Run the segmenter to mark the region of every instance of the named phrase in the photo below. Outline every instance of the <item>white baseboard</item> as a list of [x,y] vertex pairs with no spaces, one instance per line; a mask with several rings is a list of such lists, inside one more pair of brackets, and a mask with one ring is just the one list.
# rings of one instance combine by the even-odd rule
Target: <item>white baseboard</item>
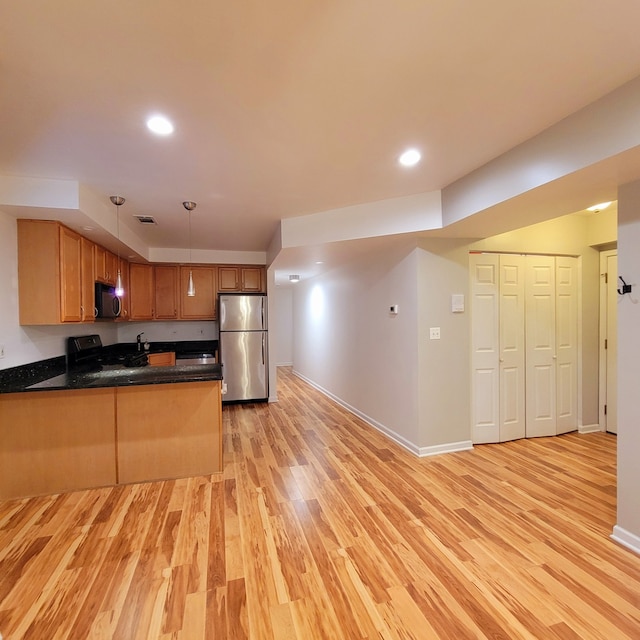
[[611,537],[612,539],[639,555],[640,555],[640,537],[615,524]]
[[472,441],[450,443],[428,447],[419,447],[391,429],[368,416],[322,387],[295,370],[293,370],[294,375],[305,381],[308,384],[328,397],[335,402],[380,432],[394,442],[418,457],[423,457],[471,449],[473,448]]
[[599,424],[595,423],[596,424],[585,425],[581,425],[578,427],[578,431],[580,434],[584,434],[589,433],[598,432],[602,430]]
[[468,450],[473,449],[473,444],[471,440],[463,441],[430,446],[428,447],[420,447],[418,456],[424,457]]

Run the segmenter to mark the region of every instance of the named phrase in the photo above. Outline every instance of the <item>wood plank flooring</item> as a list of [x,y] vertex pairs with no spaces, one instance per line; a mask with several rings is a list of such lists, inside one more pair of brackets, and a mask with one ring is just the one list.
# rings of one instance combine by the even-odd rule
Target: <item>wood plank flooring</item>
[[305,384],[286,369],[279,370],[279,402],[271,405],[240,405],[224,407],[225,463],[224,474],[86,491],[0,503],[0,631],[5,639],[235,640],[372,639],[640,639],[640,558],[609,539],[615,520],[615,437],[601,433],[519,441],[424,459],[415,458]]

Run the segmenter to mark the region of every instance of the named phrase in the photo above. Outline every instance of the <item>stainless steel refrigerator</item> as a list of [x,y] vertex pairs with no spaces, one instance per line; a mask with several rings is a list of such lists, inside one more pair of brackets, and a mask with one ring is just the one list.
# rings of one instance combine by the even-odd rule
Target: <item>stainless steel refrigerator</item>
[[227,390],[223,398],[224,402],[268,399],[268,351],[267,328],[267,299],[266,295],[229,294],[221,294],[218,307],[220,336],[220,356],[223,367],[223,377]]

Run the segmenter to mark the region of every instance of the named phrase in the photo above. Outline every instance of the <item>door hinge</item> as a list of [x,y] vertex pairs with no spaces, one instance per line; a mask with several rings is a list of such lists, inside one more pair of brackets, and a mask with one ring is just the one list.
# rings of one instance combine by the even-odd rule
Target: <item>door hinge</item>
[[605,280],[605,284],[608,284],[608,272],[605,272],[604,274]]
[[605,350],[608,349],[608,339],[605,339],[604,342],[604,348]]
[[604,408],[604,414],[606,417],[607,413],[607,406],[605,403]]

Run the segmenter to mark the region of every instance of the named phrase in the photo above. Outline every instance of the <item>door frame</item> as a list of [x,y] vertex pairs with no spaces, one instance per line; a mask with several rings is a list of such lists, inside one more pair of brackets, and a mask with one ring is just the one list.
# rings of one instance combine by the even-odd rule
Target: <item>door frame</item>
[[598,415],[599,430],[606,433],[607,423],[605,412],[605,408],[607,396],[607,351],[605,348],[605,340],[608,334],[607,323],[608,285],[606,277],[607,273],[607,259],[612,256],[617,256],[617,248],[600,251],[599,256],[599,272],[600,280],[599,303],[599,382]]

